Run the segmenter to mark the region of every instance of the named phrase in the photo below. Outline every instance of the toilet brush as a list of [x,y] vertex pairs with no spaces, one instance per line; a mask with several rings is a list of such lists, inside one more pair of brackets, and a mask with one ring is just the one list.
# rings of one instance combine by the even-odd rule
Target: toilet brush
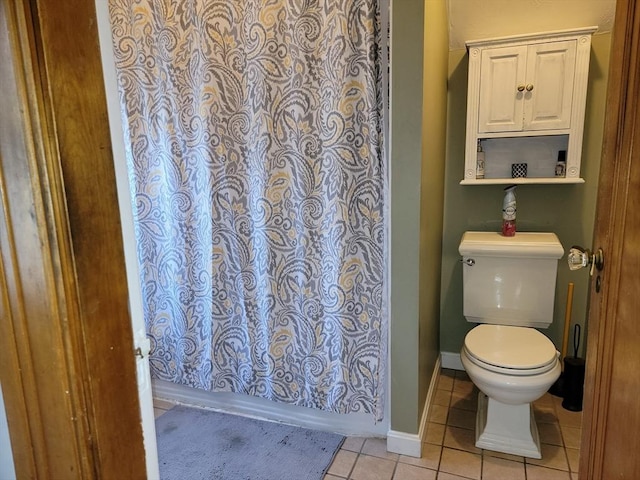
[[562,361],[566,356],[568,344],[569,330],[571,321],[574,285],[571,281],[568,285],[567,300],[565,314],[564,332],[563,337],[561,357],[561,365],[563,370],[558,378],[550,388],[549,391],[553,396],[564,397],[564,385],[565,381],[564,376],[564,362]]

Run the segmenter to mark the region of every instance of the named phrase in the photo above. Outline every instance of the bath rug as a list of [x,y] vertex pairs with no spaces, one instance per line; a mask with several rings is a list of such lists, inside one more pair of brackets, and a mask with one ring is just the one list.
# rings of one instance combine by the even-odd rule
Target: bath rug
[[176,406],[156,419],[156,427],[160,473],[160,480],[321,480],[345,438],[341,435],[296,427],[207,410],[180,406]]

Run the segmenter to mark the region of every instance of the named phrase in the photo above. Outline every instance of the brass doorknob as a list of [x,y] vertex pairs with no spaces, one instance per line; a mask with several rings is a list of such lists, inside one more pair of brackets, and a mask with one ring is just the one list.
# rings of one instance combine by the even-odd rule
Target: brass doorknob
[[518,92],[520,92],[524,91],[525,87],[525,85],[521,84],[520,86],[519,84],[517,88]]
[[529,92],[532,91],[534,87],[533,84],[529,84],[526,86],[526,90]]

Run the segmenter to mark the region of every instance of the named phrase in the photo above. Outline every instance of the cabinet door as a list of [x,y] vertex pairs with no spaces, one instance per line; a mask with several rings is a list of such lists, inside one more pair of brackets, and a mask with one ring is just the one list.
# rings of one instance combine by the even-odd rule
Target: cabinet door
[[527,56],[527,72],[524,108],[524,130],[534,130],[565,129],[570,128],[571,111],[575,68],[576,46],[576,41],[563,41],[529,46]]
[[519,91],[517,87],[525,85],[527,47],[522,45],[514,47],[502,47],[483,50],[481,56],[480,77],[478,131],[482,133],[490,132],[519,131],[523,129],[523,98],[526,90]]

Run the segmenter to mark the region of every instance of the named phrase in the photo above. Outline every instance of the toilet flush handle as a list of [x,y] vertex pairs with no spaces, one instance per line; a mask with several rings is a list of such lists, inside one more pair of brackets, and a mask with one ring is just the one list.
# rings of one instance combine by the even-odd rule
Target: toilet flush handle
[[469,266],[474,266],[475,264],[475,260],[472,258],[461,258],[460,261],[461,262]]

